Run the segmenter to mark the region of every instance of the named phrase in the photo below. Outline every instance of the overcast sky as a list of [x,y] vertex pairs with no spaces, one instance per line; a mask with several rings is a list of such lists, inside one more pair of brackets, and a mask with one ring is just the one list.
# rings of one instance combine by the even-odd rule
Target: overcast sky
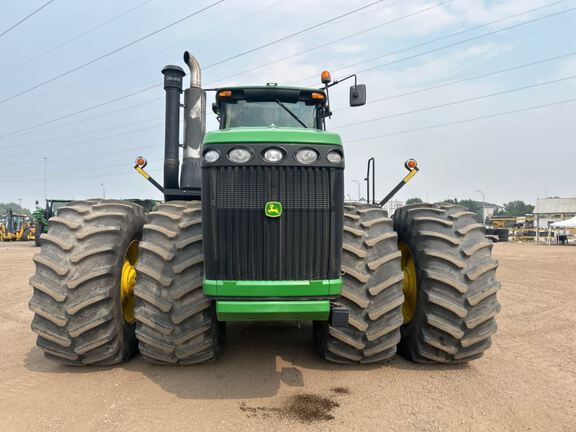
[[[454,0],[450,1],[374,0],[224,0],[203,12],[87,66],[83,65],[210,5],[218,0],[187,1],[133,0],[98,1],[56,0],[0,38],[0,202],[21,200],[29,208],[44,197],[44,160],[46,156],[48,198],[82,198],[102,196],[102,183],[108,197],[124,198],[141,197],[157,198],[161,195],[131,169],[135,156],[142,154],[149,159],[150,172],[161,179],[163,148],[163,97],[161,68],[168,63],[182,65],[182,52],[189,49],[205,68],[202,75],[205,86],[276,83],[307,86],[319,84],[319,73],[327,68],[335,79],[355,72],[368,89],[368,105],[357,108],[347,108],[348,83],[334,89],[331,100],[334,115],[327,126],[342,135],[346,156],[346,194],[358,198],[356,182],[364,179],[367,158],[376,157],[378,197],[386,194],[404,175],[403,161],[416,157],[422,170],[397,197],[401,199],[417,196],[434,202],[450,197],[481,199],[481,189],[489,202],[501,203],[518,198],[532,203],[546,194],[564,197],[576,196],[576,12],[574,0]],[[0,34],[48,0],[29,0],[2,3]],[[208,130],[217,126],[209,109]]]

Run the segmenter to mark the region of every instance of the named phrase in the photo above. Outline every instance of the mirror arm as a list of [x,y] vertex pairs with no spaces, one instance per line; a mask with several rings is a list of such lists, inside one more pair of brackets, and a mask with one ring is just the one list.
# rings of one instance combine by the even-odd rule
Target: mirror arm
[[357,76],[356,74],[352,74],[348,76],[339,80],[335,80],[325,86],[326,90],[329,87],[333,86],[353,77],[354,77],[355,84],[354,84],[356,87],[357,83]]

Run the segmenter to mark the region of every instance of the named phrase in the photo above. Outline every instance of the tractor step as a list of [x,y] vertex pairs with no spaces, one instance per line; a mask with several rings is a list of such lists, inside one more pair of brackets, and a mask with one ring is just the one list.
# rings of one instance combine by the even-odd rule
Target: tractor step
[[217,300],[216,305],[217,320],[222,321],[266,321],[299,320],[327,321],[330,315],[330,300],[277,301],[231,301]]

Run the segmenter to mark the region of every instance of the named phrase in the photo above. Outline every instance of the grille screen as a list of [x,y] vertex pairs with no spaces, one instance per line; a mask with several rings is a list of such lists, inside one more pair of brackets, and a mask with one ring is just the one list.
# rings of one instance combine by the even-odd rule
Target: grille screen
[[[323,167],[285,167],[248,166],[244,167],[213,167],[204,169],[203,201],[204,241],[206,277],[210,279],[227,280],[298,280],[335,279],[340,277],[340,254],[342,222],[342,171]],[[267,201],[280,201],[283,208],[283,215],[278,218],[265,217],[264,208]]]

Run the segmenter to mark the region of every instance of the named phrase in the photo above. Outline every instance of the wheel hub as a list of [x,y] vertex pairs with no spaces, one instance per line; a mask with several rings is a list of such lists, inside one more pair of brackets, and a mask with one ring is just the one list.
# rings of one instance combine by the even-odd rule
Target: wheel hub
[[410,249],[407,244],[400,242],[399,247],[402,253],[401,264],[402,270],[404,275],[402,288],[405,299],[402,308],[402,312],[404,320],[404,325],[411,321],[416,311],[417,295],[417,285],[416,268],[413,256]]
[[122,268],[120,289],[120,297],[122,308],[123,317],[126,322],[131,324],[135,321],[134,310],[134,287],[136,282],[137,274],[135,266],[138,259],[138,241],[133,240],[130,244],[125,255]]

